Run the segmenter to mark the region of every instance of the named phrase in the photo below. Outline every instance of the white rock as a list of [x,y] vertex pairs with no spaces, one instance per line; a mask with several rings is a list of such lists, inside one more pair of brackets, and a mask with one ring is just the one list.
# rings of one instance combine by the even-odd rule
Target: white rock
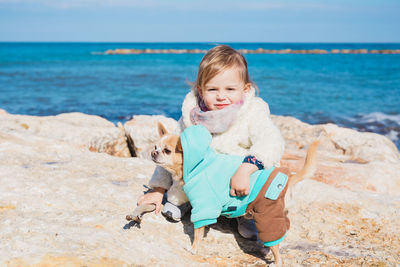
[[394,143],[387,137],[375,133],[361,132],[331,124],[311,125],[291,117],[277,116],[271,116],[274,122],[280,129],[282,134],[285,139],[288,149],[295,149],[302,148],[317,139],[321,140],[319,148],[326,151],[340,155],[347,155],[346,159],[358,160],[362,160],[366,162],[377,161],[381,161],[391,163],[400,163],[400,155],[398,150]]
[[377,161],[393,163],[400,163],[400,158],[398,150],[394,143],[388,138],[382,135],[366,132],[362,133],[354,130],[345,128],[332,124],[327,124],[322,126],[323,128],[330,139],[335,145],[337,149],[342,150],[344,154],[349,155],[355,158],[360,158],[369,161]]
[[84,114],[82,113],[67,113],[54,116],[47,116],[41,117],[22,115],[3,114],[0,118],[0,131],[7,133],[27,133],[36,136],[45,137],[51,140],[57,140],[62,141],[79,146],[83,146],[94,152],[103,152],[111,155],[123,157],[130,157],[130,154],[123,127],[117,127],[112,123],[98,116]]

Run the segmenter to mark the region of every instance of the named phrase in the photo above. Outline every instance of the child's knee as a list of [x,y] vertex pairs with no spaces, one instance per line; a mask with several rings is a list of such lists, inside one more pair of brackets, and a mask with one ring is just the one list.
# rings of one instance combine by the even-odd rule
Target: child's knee
[[167,192],[167,200],[173,204],[177,206],[184,204],[184,203],[188,202],[188,200],[181,186],[177,185],[174,184],[174,185],[170,187],[170,188]]

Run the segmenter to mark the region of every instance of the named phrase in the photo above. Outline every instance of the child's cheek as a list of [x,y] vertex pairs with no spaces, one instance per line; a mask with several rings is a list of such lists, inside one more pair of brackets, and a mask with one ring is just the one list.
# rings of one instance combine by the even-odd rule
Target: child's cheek
[[212,96],[208,95],[205,95],[203,99],[203,101],[207,107],[208,108],[212,107],[212,105],[213,105],[215,101],[214,101]]

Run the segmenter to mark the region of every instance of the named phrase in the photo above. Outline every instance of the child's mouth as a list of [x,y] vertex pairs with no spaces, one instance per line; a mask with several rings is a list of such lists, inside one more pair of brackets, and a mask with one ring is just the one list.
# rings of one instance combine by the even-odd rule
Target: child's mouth
[[218,109],[222,109],[229,106],[231,104],[215,104],[215,107]]

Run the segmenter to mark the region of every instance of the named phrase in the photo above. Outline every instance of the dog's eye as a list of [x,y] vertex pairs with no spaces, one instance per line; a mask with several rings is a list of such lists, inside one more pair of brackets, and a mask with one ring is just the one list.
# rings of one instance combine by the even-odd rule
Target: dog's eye
[[171,150],[170,150],[166,148],[162,151],[168,155],[171,153]]

